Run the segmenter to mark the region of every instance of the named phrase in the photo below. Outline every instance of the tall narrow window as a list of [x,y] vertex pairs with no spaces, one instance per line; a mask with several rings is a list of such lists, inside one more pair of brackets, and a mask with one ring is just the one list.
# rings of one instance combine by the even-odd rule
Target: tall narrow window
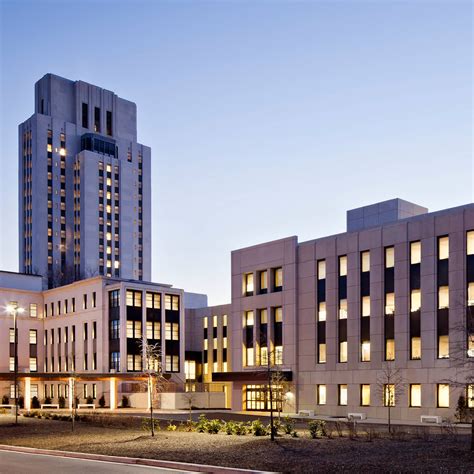
[[437,387],[437,406],[440,408],[449,408],[450,400],[450,389],[449,384],[438,384]]
[[390,406],[391,407],[395,406],[395,385],[393,384],[384,384],[383,391],[383,405],[386,407]]
[[326,385],[320,385],[317,385],[317,404],[320,405],[325,405],[326,403]]
[[244,295],[247,296],[252,296],[254,291],[254,277],[253,273],[248,273],[244,275]]
[[94,131],[98,133],[102,132],[101,131],[101,127],[100,118],[101,112],[99,107],[94,107]]
[[421,407],[421,385],[419,384],[411,384],[410,387],[410,407]]
[[268,274],[266,270],[263,270],[259,272],[259,282],[260,286],[259,291],[260,294],[266,294],[268,289]]
[[360,401],[360,405],[363,406],[370,406],[370,384],[363,384],[359,387],[361,388]]
[[338,404],[342,406],[343,406],[347,405],[348,401],[348,389],[346,384],[341,384],[339,385],[338,386]]
[[280,291],[282,290],[283,282],[283,271],[281,267],[274,269],[273,274],[274,272],[274,291]]
[[319,260],[317,263],[317,297],[318,305],[317,328],[317,363],[326,363],[326,260]]
[[106,111],[106,127],[107,135],[111,136],[113,135],[112,126],[112,112],[110,111]]
[[88,121],[88,104],[86,103],[82,103],[82,127],[85,128],[89,128]]

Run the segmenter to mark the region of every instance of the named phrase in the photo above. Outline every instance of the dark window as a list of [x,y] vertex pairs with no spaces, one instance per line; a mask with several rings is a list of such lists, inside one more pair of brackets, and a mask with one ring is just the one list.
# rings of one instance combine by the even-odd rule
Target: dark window
[[94,131],[98,133],[100,133],[101,129],[100,118],[100,108],[98,107],[94,107]]
[[82,127],[84,128],[88,128],[88,104],[86,103],[82,103]]
[[106,114],[106,123],[107,135],[112,136],[112,113],[111,111],[107,111]]
[[43,114],[44,114],[44,99],[41,99],[41,104],[40,113]]

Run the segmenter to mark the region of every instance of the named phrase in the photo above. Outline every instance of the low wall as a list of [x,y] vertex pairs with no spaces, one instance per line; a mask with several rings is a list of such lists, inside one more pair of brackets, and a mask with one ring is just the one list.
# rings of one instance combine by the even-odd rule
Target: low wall
[[160,408],[165,409],[188,409],[190,404],[195,408],[206,408],[223,409],[226,407],[225,394],[224,392],[187,392],[183,393],[162,393],[160,396],[161,401]]

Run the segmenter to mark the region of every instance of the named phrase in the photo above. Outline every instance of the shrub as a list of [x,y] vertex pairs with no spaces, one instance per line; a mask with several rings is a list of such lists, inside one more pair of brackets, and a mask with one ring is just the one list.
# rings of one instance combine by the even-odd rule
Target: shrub
[[251,429],[255,437],[256,436],[264,436],[268,434],[268,430],[267,429],[259,419],[253,421],[251,425]]
[[59,408],[65,408],[66,404],[66,402],[65,397],[61,396],[58,399]]
[[105,397],[103,394],[99,399],[98,403],[99,403],[100,408],[104,408],[106,404]]
[[197,423],[191,420],[187,420],[183,427],[185,431],[190,432],[192,432],[196,430],[196,425]]
[[313,420],[308,423],[308,427],[310,435],[312,439],[320,438],[326,436],[327,436],[326,426],[326,422],[322,420]]
[[196,426],[197,431],[201,433],[205,432],[207,429],[208,420],[205,414],[200,414]]
[[94,400],[92,396],[88,396],[86,400],[86,403],[89,404],[93,404],[94,402]]
[[210,420],[207,422],[206,431],[210,434],[217,434],[221,430],[223,422],[222,421],[217,419],[212,419],[214,420]]
[[18,399],[18,405],[20,409],[23,409],[24,407],[24,397],[22,396],[21,395]]
[[298,434],[296,430],[294,430],[291,432],[291,436],[294,438],[298,438]]
[[130,407],[130,405],[129,398],[127,396],[123,395],[122,400],[122,408],[126,408]]
[[169,422],[167,427],[167,431],[176,431],[177,429],[177,425],[173,424],[174,423]]
[[40,408],[40,404],[39,399],[35,396],[34,396],[31,401],[31,408],[35,409],[39,409]]
[[248,431],[248,424],[244,422],[235,422],[234,427],[234,434],[240,436],[246,435]]
[[52,401],[51,397],[47,397],[49,396],[45,397],[44,402],[44,404],[51,404],[52,402]]
[[232,421],[227,421],[224,425],[223,429],[226,434],[229,435],[233,435],[235,432],[235,427],[236,423]]
[[289,435],[290,434],[294,431],[295,421],[288,416],[284,417],[283,428],[284,433]]
[[3,395],[2,400],[2,404],[9,404],[9,399],[8,395]]

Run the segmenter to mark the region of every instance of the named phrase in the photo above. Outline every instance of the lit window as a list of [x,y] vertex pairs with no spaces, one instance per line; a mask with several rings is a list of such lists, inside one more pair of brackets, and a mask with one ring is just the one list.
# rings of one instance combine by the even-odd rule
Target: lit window
[[410,387],[410,407],[421,407],[421,385],[419,384],[411,384]]
[[437,406],[440,408],[449,408],[449,401],[450,395],[449,384],[438,384],[437,387],[437,398],[438,402]]
[[31,303],[29,306],[29,313],[30,317],[37,317],[37,304],[35,303]]
[[361,406],[370,406],[370,384],[362,384],[361,387]]
[[391,407],[395,406],[395,385],[393,384],[384,384],[383,397],[383,405],[386,407],[390,406]]
[[347,319],[347,301],[346,299],[343,299],[339,300],[339,319]]
[[249,366],[253,366],[254,364],[254,352],[253,348],[247,348],[246,351],[246,365]]
[[385,296],[385,314],[387,315],[391,315],[395,313],[395,294],[393,293],[387,293]]
[[37,344],[37,331],[35,330],[29,330],[29,343],[32,344]]
[[9,360],[9,368],[10,372],[16,371],[15,370],[15,366],[14,357],[10,357]]
[[112,170],[112,168],[110,164],[107,164],[106,166],[106,170],[107,172],[111,172]]
[[362,299],[362,317],[365,317],[370,316],[370,296],[363,296]]
[[413,264],[417,264],[421,262],[421,243],[422,242],[418,241],[416,242],[412,242],[410,245],[410,263]]
[[318,385],[317,388],[317,404],[320,405],[325,405],[326,403],[326,385]]
[[438,341],[438,358],[440,359],[449,358],[449,336],[445,335],[441,336],[439,336]]
[[60,156],[66,156],[66,149],[64,148],[60,148]]
[[474,231],[468,231],[467,234],[467,255],[474,255]]
[[222,345],[223,349],[226,349],[228,345],[227,341],[227,337],[223,337],[222,341]]
[[347,391],[348,391],[347,385],[345,384],[340,384],[338,387],[338,404],[343,406],[347,405],[348,395]]
[[37,370],[37,358],[35,357],[30,357],[29,360],[29,368],[30,372],[36,372]]
[[448,259],[449,257],[449,239],[446,235],[445,237],[440,237],[438,240],[438,259],[441,260]]
[[474,282],[469,282],[468,285],[467,293],[468,295],[468,306],[474,306]]
[[209,318],[205,317],[203,319],[203,326],[204,328],[208,328],[208,319]]
[[320,343],[318,346],[318,363],[326,363],[326,344],[324,343]]
[[326,278],[326,262],[325,260],[321,260],[319,261],[318,262],[318,275],[317,273],[318,280],[322,280]]
[[387,339],[385,342],[385,360],[390,361],[391,361],[395,360],[395,340],[393,339]]
[[339,259],[339,276],[346,276],[347,274],[347,256],[340,256]]
[[260,346],[260,365],[264,366],[268,365],[268,349],[266,346],[262,346],[261,348]]
[[254,287],[254,278],[253,273],[248,273],[244,275],[244,295],[249,296],[253,295]]
[[447,286],[442,286],[438,288],[438,309],[444,309],[449,308],[449,287]]
[[52,152],[52,146],[51,144],[47,144],[47,152]]
[[370,361],[370,341],[363,341],[361,345],[361,361],[366,362]]
[[217,328],[218,323],[218,319],[217,315],[214,315],[213,318],[213,327],[216,328]]
[[343,363],[347,362],[347,341],[342,341],[344,342],[340,342],[339,347],[339,362]]
[[109,231],[108,233],[107,231],[106,236],[107,241],[111,241],[112,239],[112,235]]
[[120,263],[117,259],[114,263],[114,268],[117,269],[119,268],[120,264]]
[[385,268],[393,268],[394,266],[394,247],[387,247],[385,250]]
[[196,378],[196,362],[194,361],[185,361],[185,376],[187,380],[195,380]]
[[262,290],[266,291],[268,287],[268,276],[267,271],[261,271],[260,274],[260,288],[261,292]]
[[370,270],[370,252],[368,251],[364,251],[366,252],[362,252],[361,257],[361,271],[364,272],[369,272]]
[[275,286],[276,289],[282,288],[283,284],[283,277],[282,268],[276,268],[274,272]]
[[268,313],[267,309],[262,309],[259,311],[260,315],[260,324],[267,324],[268,320]]
[[419,337],[412,337],[411,340],[411,359],[413,360],[417,360],[421,359],[421,338]]
[[468,358],[474,357],[474,333],[470,333],[468,337],[467,346],[467,357],[470,357]]
[[247,311],[245,312],[244,321],[244,326],[253,326],[254,324],[254,312],[252,311]]
[[9,340],[10,344],[14,344],[15,342],[15,332],[13,328],[10,328],[9,331]]
[[467,387],[467,394],[466,398],[467,400],[467,404],[468,408],[474,408],[474,384],[469,384]]
[[283,347],[281,346],[275,346],[275,364],[278,365],[284,364],[283,363]]
[[318,311],[318,321],[326,321],[326,302],[320,302],[318,306],[319,306]]
[[282,322],[282,307],[276,307],[274,311],[275,311],[275,322],[277,323]]
[[419,311],[421,308],[421,291],[418,289],[416,289],[411,291],[411,304],[410,311],[412,312]]
[[208,339],[204,339],[203,346],[203,350],[208,350]]

